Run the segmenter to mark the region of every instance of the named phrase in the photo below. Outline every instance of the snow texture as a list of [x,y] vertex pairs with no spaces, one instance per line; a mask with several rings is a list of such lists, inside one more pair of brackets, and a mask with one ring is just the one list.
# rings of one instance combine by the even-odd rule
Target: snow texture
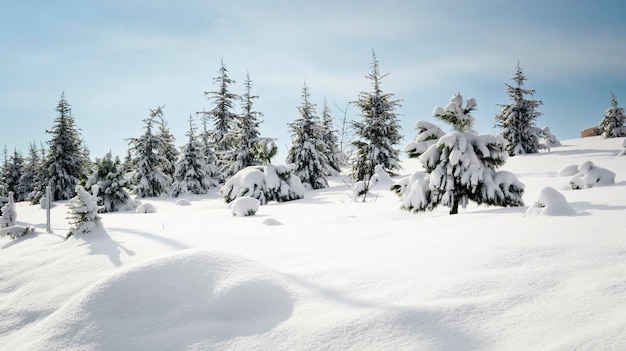
[[594,165],[592,161],[587,161],[578,166],[579,173],[573,176],[570,181],[569,184],[572,189],[581,189],[590,188],[596,186],[602,186],[611,185],[615,183],[616,174],[610,170]]
[[192,250],[186,251],[145,262],[110,275],[98,281],[69,299],[57,312],[45,319],[14,342],[5,346],[11,350],[178,350],[195,345],[195,349],[215,349],[219,343],[242,336],[263,333],[290,317],[293,309],[292,296],[279,276],[261,265],[229,254]]
[[244,196],[245,197],[240,197],[236,199],[229,204],[233,216],[237,216],[242,217],[255,215],[258,210],[261,202],[257,199],[252,197]]
[[526,214],[528,216],[569,216],[576,215],[576,213],[566,200],[565,196],[552,187],[545,187],[540,191],[538,200],[537,200],[527,209]]
[[156,208],[153,204],[149,203],[142,203],[136,207],[136,213],[154,213],[156,212]]

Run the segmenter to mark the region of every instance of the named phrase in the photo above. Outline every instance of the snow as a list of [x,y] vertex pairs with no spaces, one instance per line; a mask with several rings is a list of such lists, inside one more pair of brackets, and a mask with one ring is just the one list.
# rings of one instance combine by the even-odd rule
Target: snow
[[[64,237],[68,230],[66,202],[61,201],[51,210],[52,234],[45,231],[45,209],[17,201],[18,226],[33,226],[36,230],[16,239],[0,238],[0,349],[13,350],[183,350],[626,350],[626,243],[622,219],[625,213],[626,163],[616,156],[622,149],[623,138],[562,140],[551,152],[511,157],[501,169],[516,175],[525,186],[524,203],[557,202],[559,192],[577,215],[559,216],[525,216],[528,207],[487,207],[470,203],[466,209],[451,217],[445,207],[417,214],[400,210],[399,196],[381,187],[366,202],[352,202],[346,175],[329,178],[329,188],[306,191],[304,199],[263,205],[262,213],[242,220],[231,215],[216,188],[203,195],[188,196],[192,206],[177,206],[171,196],[149,198],[159,209],[158,216],[124,212],[101,213],[102,225],[87,235]],[[569,178],[556,174],[563,167],[588,161],[615,173],[615,184],[575,190],[568,187]],[[402,160],[402,172],[392,180],[401,183],[421,169],[418,159]]]
[[136,213],[152,213],[156,212],[156,208],[153,204],[149,203],[140,203],[142,204],[138,205],[136,209],[135,208]]
[[570,186],[574,189],[579,189],[590,188],[596,186],[602,186],[614,184],[615,180],[616,174],[609,170],[595,165],[590,161],[586,161],[578,167],[579,173],[575,175],[570,181]]
[[243,196],[236,199],[229,204],[232,211],[232,215],[241,217],[254,215],[258,210],[260,206],[260,200],[252,197],[247,196]]
[[576,215],[576,213],[567,202],[565,196],[552,187],[545,187],[540,191],[538,200],[533,203],[527,210],[526,215],[556,216],[565,216]]

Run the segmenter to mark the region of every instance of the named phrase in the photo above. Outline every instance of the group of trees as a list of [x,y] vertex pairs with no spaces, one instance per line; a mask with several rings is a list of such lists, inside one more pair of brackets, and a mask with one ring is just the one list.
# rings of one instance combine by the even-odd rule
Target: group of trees
[[[97,185],[96,202],[103,211],[115,211],[132,205],[131,194],[139,198],[157,196],[166,193],[176,197],[186,193],[203,194],[248,168],[268,165],[276,152],[275,140],[259,135],[262,113],[255,110],[254,103],[258,96],[253,94],[250,76],[246,76],[243,96],[232,92],[233,81],[223,61],[213,82],[217,89],[205,92],[213,107],[210,111],[195,112],[201,119],[201,129],[196,128],[192,114],[188,120],[189,126],[186,143],[178,149],[165,119],[163,106],[152,109],[144,120],[144,132],[141,136],[128,138],[128,153],[123,162],[109,153],[93,162],[71,114],[71,106],[62,93],[56,108],[57,115],[50,130],[51,138],[45,147],[31,144],[26,159],[16,150],[11,154],[5,149],[0,181],[0,197],[12,191],[17,201],[28,200],[36,204],[44,193],[47,186],[51,187],[53,200],[67,200],[76,195],[76,185],[83,185],[87,190]],[[404,184],[397,185],[396,189],[405,199],[404,208],[416,211],[431,209],[440,204],[451,207],[452,214],[469,201],[506,206],[520,205],[523,187],[514,176],[496,170],[508,156],[539,152],[541,145],[540,138],[550,132],[536,127],[541,101],[529,99],[536,91],[524,87],[526,78],[518,63],[512,85],[506,83],[506,92],[511,99],[494,118],[496,127],[503,129],[499,135],[479,135],[471,129],[476,101],[469,98],[464,105],[460,94],[455,95],[447,106],[435,108],[434,117],[451,124],[454,131],[446,134],[434,124],[423,121],[417,122],[418,136],[406,149],[410,157],[418,157],[426,170],[427,178],[416,176]],[[402,137],[399,119],[396,111],[401,102],[382,90],[381,83],[386,74],[381,74],[378,60],[372,51],[371,72],[365,76],[371,83],[372,91],[360,93],[352,105],[358,107],[360,119],[352,122],[354,153],[349,161],[343,151],[334,128],[331,112],[325,101],[320,117],[311,101],[309,88],[305,82],[302,92],[302,104],[297,107],[300,116],[288,124],[293,139],[287,155],[288,170],[312,189],[328,187],[328,177],[339,173],[343,167],[349,165],[353,179],[365,183],[365,192],[371,178],[380,167],[393,176],[400,170],[398,145]],[[625,136],[626,132],[624,110],[613,95],[611,105],[599,126],[605,137]]]

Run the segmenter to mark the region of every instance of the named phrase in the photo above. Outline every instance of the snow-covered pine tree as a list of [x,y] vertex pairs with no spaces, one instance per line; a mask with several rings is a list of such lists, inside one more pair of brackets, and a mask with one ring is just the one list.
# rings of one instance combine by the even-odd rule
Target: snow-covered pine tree
[[114,212],[126,209],[132,208],[132,200],[127,189],[129,182],[124,176],[124,169],[118,157],[113,158],[109,151],[102,159],[97,159],[95,163],[95,170],[88,179],[86,183],[86,188],[91,189],[93,185],[97,185],[99,190],[98,194],[93,194],[96,201],[102,212]]
[[6,175],[5,184],[7,185],[8,191],[13,192],[15,197],[15,201],[22,201],[26,195],[19,189],[19,183],[21,176],[23,172],[24,164],[24,160],[20,152],[15,148],[13,154],[9,157],[7,170],[6,171]]
[[261,166],[251,166],[239,171],[226,181],[219,191],[226,203],[230,203],[235,200],[242,197],[252,197],[259,200],[261,205],[264,205],[271,201],[284,202],[303,198],[305,189],[299,178],[287,167],[283,165],[277,166],[268,164]]
[[212,149],[218,160],[218,167],[223,168],[222,160],[223,154],[234,147],[226,137],[237,114],[233,111],[236,101],[241,100],[238,95],[230,91],[230,86],[236,82],[228,76],[228,71],[222,58],[220,69],[217,77],[213,79],[213,84],[218,84],[218,90],[203,93],[211,98],[213,105],[213,109],[207,113],[214,121],[214,128],[212,131]]
[[540,128],[536,127],[536,119],[541,116],[541,112],[537,111],[538,107],[543,104],[541,100],[537,100],[525,99],[527,95],[533,96],[536,90],[523,88],[524,83],[527,79],[518,62],[515,77],[511,79],[516,83],[516,86],[506,84],[507,87],[506,92],[511,98],[512,102],[508,104],[499,104],[502,109],[494,118],[496,122],[495,126],[503,129],[501,134],[508,142],[506,149],[510,156],[533,153],[539,152],[539,140],[542,132]]
[[223,168],[222,173],[225,178],[229,178],[240,170],[247,167],[260,164],[253,153],[255,144],[260,140],[260,134],[259,130],[261,113],[254,110],[252,102],[259,97],[251,94],[252,82],[248,73],[244,82],[245,90],[244,94],[241,98],[241,114],[234,117],[231,129],[228,132],[225,137],[228,144],[234,146],[229,150],[224,152],[223,157]]
[[400,106],[400,100],[393,100],[393,94],[383,92],[380,86],[382,80],[386,75],[381,75],[378,62],[373,50],[372,57],[371,72],[365,77],[372,82],[373,92],[361,92],[358,99],[354,102],[361,110],[362,121],[353,121],[352,125],[354,129],[356,139],[353,143],[356,153],[352,162],[352,175],[354,180],[368,182],[374,171],[376,165],[382,165],[387,172],[394,174],[400,169],[399,156],[399,151],[394,148],[402,139],[400,133],[401,127],[395,109]]
[[417,134],[413,142],[406,145],[405,150],[409,158],[418,158],[431,146],[437,143],[438,140],[445,134],[438,126],[426,121],[417,121],[415,124]]
[[[209,129],[210,115],[207,111],[202,111],[200,112],[196,112],[196,115],[201,115],[202,130],[197,137],[201,144],[204,156],[207,164],[215,166],[217,170],[218,160],[213,149],[214,144],[211,142],[212,138],[212,131]],[[223,176],[219,173],[214,173],[216,179],[221,179]],[[216,171],[219,172],[219,169]]]
[[626,115],[623,108],[619,106],[618,102],[614,94],[612,92],[611,107],[605,110],[605,114],[603,120],[599,123],[598,127],[602,133],[600,137],[605,138],[621,137],[626,136]]
[[39,199],[44,192],[47,185],[51,186],[51,194],[52,200],[66,200],[72,198],[75,194],[75,187],[85,175],[90,162],[85,156],[85,152],[79,131],[74,124],[74,119],[71,113],[71,106],[65,97],[63,92],[57,105],[56,110],[58,115],[54,121],[52,130],[45,131],[53,136],[48,142],[48,152],[45,156],[42,169],[41,182],[38,187],[39,195],[33,199],[34,203],[38,203]]
[[23,200],[30,201],[34,195],[33,191],[36,187],[39,181],[38,176],[41,166],[41,161],[37,147],[33,142],[29,144],[28,156],[25,161],[22,173],[18,183],[18,192],[23,194]]
[[171,184],[171,179],[163,170],[163,165],[167,163],[165,156],[158,151],[164,150],[164,141],[152,132],[155,120],[162,113],[162,108],[159,107],[155,109],[151,109],[148,118],[144,119],[145,127],[145,133],[138,138],[129,138],[129,146],[133,156],[131,163],[133,170],[129,175],[130,180],[134,187],[133,190],[139,198],[160,196],[163,193],[167,192]]
[[299,118],[289,124],[293,141],[288,151],[286,162],[292,167],[295,175],[299,177],[302,183],[307,183],[314,189],[326,188],[328,185],[326,176],[329,172],[329,168],[326,145],[323,140],[322,129],[320,125],[319,118],[316,114],[315,109],[315,105],[310,102],[310,95],[308,87],[305,83],[302,91],[303,103],[297,108],[300,114]]
[[321,124],[323,140],[326,146],[328,162],[329,165],[328,170],[329,171],[328,175],[335,175],[340,173],[342,166],[346,164],[346,158],[340,148],[337,134],[333,124],[333,118],[330,109],[327,104],[326,100],[325,98],[322,110],[322,122]]
[[456,93],[445,108],[435,107],[434,116],[453,125],[455,131],[442,136],[418,157],[427,173],[417,172],[404,184],[395,185],[394,189],[402,196],[402,208],[414,212],[432,210],[440,204],[450,207],[450,214],[457,214],[459,206],[465,207],[470,200],[482,204],[502,206],[521,206],[524,187],[513,173],[502,171],[496,173],[496,168],[504,164],[508,155],[505,149],[506,141],[501,135],[487,134],[480,135],[471,130],[473,119],[470,114],[476,106],[476,101],[472,98],[468,99],[464,108],[462,95]]
[[8,193],[8,202],[1,208],[0,223],[0,228],[5,228],[16,225],[17,213],[15,209],[14,198],[14,194],[12,191]]
[[213,164],[209,164],[205,156],[202,143],[196,139],[195,132],[195,128],[190,114],[189,120],[188,143],[182,147],[177,161],[175,165],[174,181],[172,185],[171,196],[177,197],[188,192],[195,194],[206,194],[210,188],[220,184],[216,178],[217,172],[217,167]]
[[179,152],[175,145],[175,138],[172,134],[168,126],[163,113],[162,113],[157,116],[158,118],[158,129],[157,134],[163,141],[163,149],[157,151],[163,155],[166,162],[163,163],[162,168],[163,172],[171,178],[172,178],[174,173],[175,167],[175,163],[178,157]]
[[93,196],[81,186],[77,185],[75,190],[76,196],[70,199],[67,204],[69,210],[67,219],[68,219],[71,226],[68,233],[66,235],[66,239],[73,235],[78,233],[81,234],[90,232],[101,224],[101,218],[98,214],[100,208],[97,204],[94,195],[96,198],[99,190],[97,184],[92,187]]

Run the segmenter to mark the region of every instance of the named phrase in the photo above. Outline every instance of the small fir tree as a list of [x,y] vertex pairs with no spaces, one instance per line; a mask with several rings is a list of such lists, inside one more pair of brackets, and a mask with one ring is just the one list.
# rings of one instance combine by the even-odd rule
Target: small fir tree
[[326,188],[328,185],[326,176],[329,172],[329,167],[328,159],[326,155],[328,151],[324,142],[321,128],[318,117],[315,112],[315,105],[310,102],[309,88],[305,84],[302,91],[303,103],[297,108],[300,114],[299,118],[289,124],[293,141],[291,146],[288,152],[286,162],[292,166],[295,175],[299,177],[302,182],[308,184],[314,189]]
[[518,63],[515,77],[511,79],[516,83],[516,86],[507,85],[506,93],[511,97],[512,102],[508,104],[500,104],[502,110],[494,118],[496,122],[496,127],[503,128],[502,135],[508,142],[506,149],[509,155],[512,156],[539,152],[539,140],[542,133],[541,129],[536,126],[536,119],[542,114],[537,111],[538,106],[544,104],[539,100],[526,99],[527,95],[533,96],[536,90],[523,88],[524,83],[527,79],[524,75]]
[[175,165],[174,182],[172,186],[172,196],[177,197],[188,192],[195,194],[206,194],[210,188],[220,184],[216,178],[217,172],[217,167],[213,164],[209,164],[204,154],[202,143],[196,139],[192,117],[190,115],[189,120],[188,143],[182,147],[177,161]]
[[164,161],[162,167],[163,172],[171,178],[174,174],[175,164],[179,153],[175,145],[175,138],[172,134],[168,126],[163,113],[158,115],[158,127],[157,136],[160,137],[163,142],[161,150],[158,150],[159,153],[164,156]]
[[15,209],[14,198],[14,193],[9,191],[8,196],[8,202],[1,208],[0,223],[0,228],[5,228],[10,227],[16,225],[17,213]]
[[74,126],[74,119],[71,113],[71,107],[69,103],[62,94],[56,108],[58,115],[54,121],[53,128],[47,132],[53,136],[48,142],[48,152],[45,156],[41,178],[42,182],[38,185],[39,196],[33,200],[37,203],[44,192],[47,185],[51,186],[51,194],[52,200],[65,200],[69,199],[75,195],[75,187],[85,175],[89,164],[78,129]]
[[372,82],[373,92],[361,92],[358,99],[354,102],[361,110],[362,121],[352,122],[356,139],[353,143],[356,153],[352,162],[352,175],[355,180],[369,182],[369,178],[373,175],[375,167],[380,164],[390,173],[395,174],[400,168],[399,151],[394,148],[402,139],[400,133],[401,127],[395,111],[400,105],[400,100],[393,100],[393,94],[383,92],[381,88],[381,81],[386,75],[381,75],[378,62],[374,52],[372,52],[371,72],[365,77]]
[[145,132],[141,137],[129,139],[129,143],[130,149],[133,154],[131,161],[131,165],[133,170],[129,175],[131,182],[134,186],[134,191],[139,198],[152,197],[158,196],[168,191],[171,184],[171,179],[163,170],[163,166],[169,162],[160,151],[165,149],[163,139],[153,133],[152,131],[156,118],[163,113],[161,107],[154,109],[150,109],[149,117],[144,120],[145,126]]
[[251,166],[260,164],[259,160],[255,157],[254,150],[255,144],[260,141],[260,134],[259,130],[261,113],[254,110],[252,102],[259,97],[251,94],[252,84],[249,74],[247,74],[245,84],[245,92],[241,99],[242,103],[241,107],[242,113],[234,118],[232,126],[225,137],[228,141],[228,144],[235,147],[225,152],[223,158],[224,162],[222,174],[228,178],[242,169]]
[[38,177],[40,173],[41,163],[39,152],[35,144],[31,143],[29,147],[28,155],[25,161],[22,173],[18,183],[18,192],[23,194],[23,200],[30,201],[35,194],[33,192],[39,182],[39,178]]
[[346,159],[340,148],[337,135],[333,125],[333,118],[331,114],[330,109],[327,104],[326,100],[324,100],[324,104],[322,110],[322,122],[321,126],[322,130],[322,137],[327,149],[328,167],[329,175],[336,175],[340,172],[342,167],[346,163]]
[[94,198],[98,196],[98,185],[93,185],[92,190],[93,196],[86,191],[82,186],[78,185],[76,187],[76,196],[68,201],[67,206],[69,210],[69,214],[67,218],[71,226],[66,236],[66,239],[75,234],[89,233],[101,224],[101,218],[98,214],[100,208],[97,204]]
[[236,82],[228,76],[228,71],[222,58],[220,69],[217,77],[213,79],[213,84],[218,84],[218,90],[203,93],[211,98],[213,105],[213,109],[207,113],[214,121],[214,128],[212,132],[212,148],[218,160],[218,167],[223,167],[222,161],[223,155],[234,147],[226,137],[237,116],[234,110],[236,102],[241,99],[238,95],[230,91],[230,87]]
[[10,191],[14,193],[16,201],[22,201],[26,194],[21,191],[19,182],[23,172],[24,166],[24,160],[20,152],[19,152],[15,148],[13,153],[9,159],[8,166],[5,183]]
[[450,214],[457,214],[459,206],[464,208],[470,200],[482,204],[502,206],[521,206],[524,187],[511,172],[496,172],[497,168],[504,164],[508,155],[505,150],[506,141],[499,135],[487,134],[479,135],[471,130],[473,119],[470,114],[475,108],[477,102],[473,99],[468,99],[464,107],[462,95],[456,93],[445,108],[435,107],[434,114],[438,119],[451,123],[455,130],[442,136],[424,152],[419,156],[419,160],[427,173],[417,172],[407,180],[393,187],[402,197],[403,209],[416,212],[434,209],[440,204],[451,208]]
[[127,187],[130,185],[128,180],[124,177],[124,169],[118,157],[113,158],[110,152],[101,159],[96,160],[94,171],[88,179],[86,183],[86,188],[92,188],[93,185],[97,185],[99,190],[98,194],[93,194],[96,201],[102,212],[114,212],[127,209],[132,208],[132,202]]
[[602,134],[601,135],[602,138],[608,138],[621,137],[626,136],[626,115],[623,108],[619,106],[618,102],[614,94],[612,92],[611,107],[606,110],[604,117],[598,126]]

